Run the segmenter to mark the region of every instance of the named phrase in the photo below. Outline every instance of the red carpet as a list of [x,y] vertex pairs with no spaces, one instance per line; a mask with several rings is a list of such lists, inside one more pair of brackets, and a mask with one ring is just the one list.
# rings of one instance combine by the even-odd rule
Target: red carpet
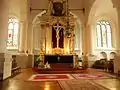
[[109,78],[115,78],[111,76],[110,75],[100,74],[72,74],[73,77],[77,79],[96,79]]
[[92,82],[92,80],[61,80],[57,82],[60,84],[60,85],[62,89],[63,90],[109,90],[109,89],[100,85],[96,83]]
[[69,74],[34,74],[36,75],[32,75],[29,79],[29,81],[46,81],[51,80],[49,81],[54,80],[68,80],[75,79]]

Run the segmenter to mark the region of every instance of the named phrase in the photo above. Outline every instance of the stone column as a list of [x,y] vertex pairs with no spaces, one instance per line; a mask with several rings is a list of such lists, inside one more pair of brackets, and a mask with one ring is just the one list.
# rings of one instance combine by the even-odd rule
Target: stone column
[[26,23],[25,21],[21,21],[20,24],[20,38],[19,51],[23,53],[25,53],[27,45],[27,31],[26,26],[27,28]]
[[43,39],[44,41],[43,31],[41,25],[40,26],[40,38],[39,36],[40,40],[40,53],[43,53],[44,49],[43,51]]
[[0,53],[5,53],[6,49],[7,38],[8,28],[8,4],[7,0],[0,0]]
[[74,53],[74,29],[73,27],[72,34],[72,35],[70,39],[70,53]]
[[118,15],[118,29],[116,31],[116,46],[118,54],[120,54],[120,38],[119,40],[120,36],[120,6],[118,9],[117,7]]
[[65,54],[70,54],[70,38],[66,38],[66,49],[65,47],[66,51]]
[[52,40],[52,34],[51,36],[52,31],[50,25],[49,24],[45,26],[46,28],[45,27],[46,31],[46,54],[48,54],[52,53],[51,50],[52,52],[51,48]]
[[24,22],[21,21],[20,24],[20,31],[19,44],[19,51],[22,52],[23,52],[25,48],[24,39],[25,41],[24,35],[25,37],[24,32],[24,27],[23,29],[24,25]]
[[10,59],[11,61],[11,57],[8,53],[7,55],[7,49],[6,51],[7,45],[7,41],[8,27],[8,15],[9,3],[8,5],[9,0],[0,0],[0,79],[2,80],[8,78],[10,75],[11,77],[11,63]]
[[90,24],[89,26],[88,24],[86,28],[87,32],[87,37],[86,35],[87,39],[87,53],[90,54],[92,53],[92,48],[93,44],[92,39],[92,32]]
[[85,53],[87,52],[87,29],[84,27],[86,26],[82,27],[82,52]]
[[84,27],[82,34],[82,41],[83,45],[82,43],[83,50],[83,53],[88,53],[88,54],[92,53],[92,34],[91,30],[90,25],[86,25],[88,26]]
[[27,39],[26,43],[27,41],[27,49],[29,53],[32,53],[33,51],[33,42],[34,44],[33,37],[33,31],[32,24],[29,20],[28,26],[26,27],[27,31],[27,36],[26,34]]
[[[21,43],[20,41],[21,45],[20,43],[21,47],[20,45],[20,50],[22,50],[22,52],[26,52],[28,50],[27,46],[28,48],[27,44],[28,40],[27,34],[28,36],[28,30],[27,32],[28,28],[28,18],[27,20],[28,16],[27,17],[28,13],[28,8],[27,10],[28,6],[28,1],[30,0],[20,0],[20,5],[19,3],[20,7],[20,26],[21,24],[20,29],[21,32],[20,33],[21,39]],[[29,32],[31,32],[30,29]]]
[[48,33],[49,37],[49,54],[53,53],[52,52],[52,26],[50,24],[48,31],[49,29],[49,35]]
[[41,40],[42,42],[41,41],[42,50],[45,54],[46,52],[46,32],[45,25],[42,25],[41,23],[41,31],[40,31],[42,35],[41,36]]

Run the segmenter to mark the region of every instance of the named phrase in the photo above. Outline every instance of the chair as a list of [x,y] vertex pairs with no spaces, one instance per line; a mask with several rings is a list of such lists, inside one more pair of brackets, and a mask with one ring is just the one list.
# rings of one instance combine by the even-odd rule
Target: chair
[[102,69],[108,70],[107,69],[107,56],[106,52],[100,52],[101,58],[100,56],[100,60],[95,61],[94,65],[93,63],[93,68]]
[[116,52],[110,52],[110,60],[108,62],[107,68],[108,72],[114,72],[114,60],[117,55]]

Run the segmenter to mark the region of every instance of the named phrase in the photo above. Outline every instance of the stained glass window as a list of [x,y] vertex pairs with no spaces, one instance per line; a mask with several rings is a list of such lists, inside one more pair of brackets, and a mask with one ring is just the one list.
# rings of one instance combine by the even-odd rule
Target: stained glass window
[[12,49],[10,48],[14,49],[17,49],[18,47],[18,35],[19,27],[19,23],[17,19],[13,18],[9,18],[8,25],[8,37],[7,44],[7,48]]
[[102,20],[103,21],[98,21],[96,26],[97,38],[97,47],[111,48],[109,47],[113,46],[111,44],[111,27],[109,22]]

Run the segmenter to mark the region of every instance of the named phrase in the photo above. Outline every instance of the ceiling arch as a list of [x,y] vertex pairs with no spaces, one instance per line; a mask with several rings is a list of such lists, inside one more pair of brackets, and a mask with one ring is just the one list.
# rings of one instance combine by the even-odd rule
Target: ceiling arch
[[115,15],[116,17],[117,15],[117,13],[116,8],[112,7],[114,6],[111,0],[96,0],[93,4],[90,11],[88,18],[88,24],[90,24],[90,23],[95,21],[97,19],[103,16],[108,15],[114,19],[116,19]]

